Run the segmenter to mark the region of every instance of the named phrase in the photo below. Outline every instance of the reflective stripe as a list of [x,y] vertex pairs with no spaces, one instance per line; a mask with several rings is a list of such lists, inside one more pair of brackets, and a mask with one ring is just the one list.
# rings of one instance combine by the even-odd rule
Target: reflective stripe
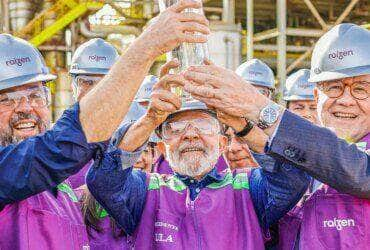
[[100,206],[101,205],[97,203],[96,206],[96,213],[97,213],[99,218],[102,219],[108,216],[108,214],[106,210]]
[[[158,189],[163,186],[165,186],[176,192],[180,192],[186,189],[187,187],[183,182],[173,175],[170,176],[166,175],[161,175],[157,173],[153,173],[150,177],[149,185],[148,186],[148,190],[154,190]],[[249,182],[247,173],[238,173],[233,178],[232,173],[228,172],[224,178],[221,182],[215,182],[208,185],[207,188],[214,189],[218,189],[226,186],[231,184],[233,188],[237,190],[244,189],[249,189]]]
[[67,194],[73,202],[78,202],[78,199],[72,188],[66,183],[62,183],[57,186],[57,188],[58,190]]

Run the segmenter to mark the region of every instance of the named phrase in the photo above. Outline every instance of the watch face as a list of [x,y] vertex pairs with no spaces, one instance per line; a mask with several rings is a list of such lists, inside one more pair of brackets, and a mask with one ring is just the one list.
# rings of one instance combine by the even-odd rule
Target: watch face
[[264,122],[268,123],[266,124],[271,124],[275,123],[278,117],[277,109],[276,111],[273,107],[268,107],[263,110],[262,115]]

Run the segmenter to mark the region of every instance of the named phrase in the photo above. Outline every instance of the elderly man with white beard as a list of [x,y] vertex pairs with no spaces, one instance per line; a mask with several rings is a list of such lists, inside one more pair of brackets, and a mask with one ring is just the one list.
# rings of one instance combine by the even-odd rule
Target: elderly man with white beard
[[[167,74],[154,86],[150,104],[146,114],[131,126],[127,125],[120,144],[121,149],[126,150],[121,155],[118,150],[104,153],[89,171],[86,181],[90,191],[96,199],[121,226],[132,240],[132,247],[136,249],[264,249],[264,242],[269,236],[266,229],[278,220],[296,204],[308,186],[309,176],[287,164],[281,164],[278,160],[275,170],[271,172],[262,168],[256,168],[252,170],[239,169],[232,172],[224,165],[225,172],[218,172],[215,165],[226,144],[226,138],[222,133],[222,127],[215,114],[201,102],[184,103],[182,107],[180,98],[169,90],[170,84],[182,84],[183,76]],[[166,157],[174,174],[162,175],[154,173],[150,174],[132,169],[132,164],[140,153],[142,146],[156,128],[166,147]]]

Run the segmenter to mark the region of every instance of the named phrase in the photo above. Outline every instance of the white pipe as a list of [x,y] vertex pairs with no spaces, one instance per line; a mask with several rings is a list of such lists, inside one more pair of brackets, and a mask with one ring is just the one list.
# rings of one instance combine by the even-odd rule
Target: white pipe
[[253,0],[247,0],[246,6],[247,4],[247,11],[246,9],[247,15],[247,42],[247,60],[249,60],[253,58],[254,44],[253,45],[254,39],[253,41],[254,34],[254,30],[253,9]]

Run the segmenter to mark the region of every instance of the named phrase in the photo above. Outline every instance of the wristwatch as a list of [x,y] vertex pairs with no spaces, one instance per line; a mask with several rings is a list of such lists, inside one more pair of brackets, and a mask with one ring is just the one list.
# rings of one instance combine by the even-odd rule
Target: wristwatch
[[268,105],[261,110],[257,126],[263,130],[268,128],[272,126],[278,119],[280,114],[280,106],[273,102],[270,102]]
[[255,124],[251,121],[247,119],[245,119],[246,123],[245,127],[240,131],[238,132],[235,131],[235,136],[239,137],[241,138],[245,136],[253,129],[254,125]]

